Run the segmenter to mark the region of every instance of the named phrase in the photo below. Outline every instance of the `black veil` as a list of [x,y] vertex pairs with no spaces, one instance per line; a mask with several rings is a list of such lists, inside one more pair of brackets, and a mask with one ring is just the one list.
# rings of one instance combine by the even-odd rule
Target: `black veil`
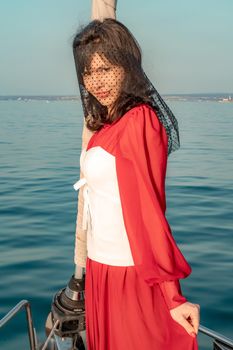
[[143,102],[149,104],[154,110],[158,118],[165,128],[168,138],[168,155],[173,152],[179,149],[180,145],[178,122],[176,118],[164,100],[160,95],[144,71],[141,64],[141,50],[136,40],[126,27],[118,21],[107,17],[103,22],[96,20],[91,21],[88,25],[82,28],[75,35],[73,41],[73,52],[78,80],[82,105],[87,127],[91,130],[98,130],[106,123],[112,122],[107,119],[107,110],[106,106],[102,105],[98,99],[85,88],[84,79],[84,72],[89,72],[93,54],[97,53],[101,56],[106,58],[113,64],[122,66],[127,73],[127,78],[122,86],[120,95],[117,100],[115,113],[119,118],[129,109]]

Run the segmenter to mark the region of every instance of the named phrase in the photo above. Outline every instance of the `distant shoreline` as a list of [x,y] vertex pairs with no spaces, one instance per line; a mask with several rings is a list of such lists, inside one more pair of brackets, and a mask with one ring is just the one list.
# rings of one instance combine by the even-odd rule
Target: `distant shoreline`
[[[164,99],[174,101],[194,101],[203,102],[207,101],[226,102],[233,102],[233,93],[193,93],[191,94],[165,94],[161,95]],[[4,96],[0,96],[0,101],[23,101],[23,102],[44,100],[49,102],[52,101],[80,101],[80,97],[73,95],[6,95]]]

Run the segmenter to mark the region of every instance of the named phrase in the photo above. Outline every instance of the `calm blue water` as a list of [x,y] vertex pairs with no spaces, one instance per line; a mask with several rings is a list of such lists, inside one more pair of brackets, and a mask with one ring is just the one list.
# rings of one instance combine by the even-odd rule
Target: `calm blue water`
[[[81,149],[82,113],[81,107],[77,101],[56,101],[48,103],[44,101],[0,101],[1,122],[0,135],[1,176],[0,181],[0,192],[1,196],[0,209],[0,272],[1,276],[0,301],[0,318],[22,299],[28,299],[31,303],[35,326],[40,340],[45,339],[44,326],[53,296],[58,290],[64,287],[73,273],[74,238],[77,204],[77,193],[73,188],[73,184],[79,177],[79,158]],[[183,253],[193,269],[192,275],[181,281],[183,293],[190,301],[201,305],[201,324],[233,338],[233,221],[232,217],[233,187],[233,104],[229,103],[168,101],[179,121],[181,141],[181,149],[170,156],[167,173],[167,217],[177,242]],[[0,348],[9,350],[28,349],[24,315],[19,316],[0,331]],[[199,334],[200,349],[207,350],[209,341]]]

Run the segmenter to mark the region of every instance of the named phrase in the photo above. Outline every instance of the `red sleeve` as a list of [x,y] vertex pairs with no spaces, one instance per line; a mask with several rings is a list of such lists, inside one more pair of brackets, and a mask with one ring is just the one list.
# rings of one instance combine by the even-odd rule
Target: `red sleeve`
[[165,215],[166,208],[165,187],[165,182],[167,162],[167,155],[168,139],[165,128],[159,120],[154,110],[148,106],[143,104],[128,111],[126,117],[126,123],[119,138],[118,148],[116,158],[116,168],[123,215],[125,225],[135,266],[140,276],[151,286],[155,283],[159,283],[163,295],[169,309],[173,308],[183,303],[188,300],[182,295],[179,281],[180,278],[185,278],[193,271],[179,249],[174,239]]

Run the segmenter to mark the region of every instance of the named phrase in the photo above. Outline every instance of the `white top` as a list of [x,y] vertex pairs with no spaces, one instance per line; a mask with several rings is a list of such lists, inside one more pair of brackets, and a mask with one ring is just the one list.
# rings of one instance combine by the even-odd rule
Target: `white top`
[[115,157],[100,146],[96,146],[91,148],[87,151],[83,149],[80,158],[80,166],[83,173],[84,177],[74,184],[75,191],[84,185],[83,194],[84,199],[83,218],[83,229],[87,229],[87,256],[91,259],[104,264],[119,266],[133,266],[134,264],[129,243],[127,234],[124,223],[116,171]]

